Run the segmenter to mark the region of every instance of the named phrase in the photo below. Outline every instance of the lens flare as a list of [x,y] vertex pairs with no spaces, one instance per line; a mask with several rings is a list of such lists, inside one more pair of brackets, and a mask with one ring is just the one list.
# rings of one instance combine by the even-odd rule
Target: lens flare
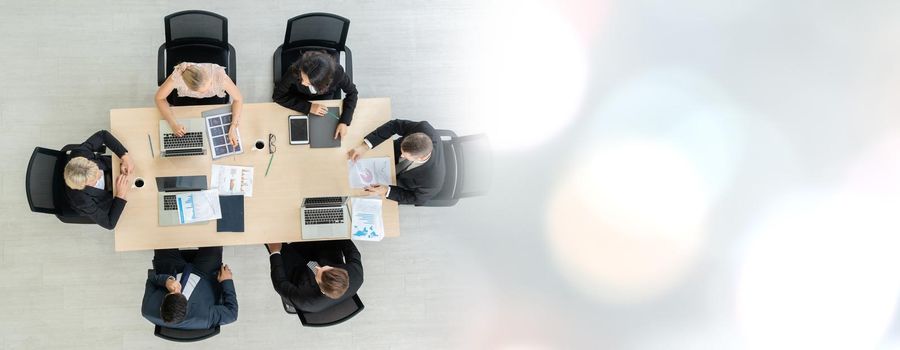
[[648,140],[635,139],[602,145],[593,154],[580,158],[555,189],[549,205],[546,230],[550,248],[561,272],[577,288],[602,301],[616,303],[640,302],[666,291],[678,282],[694,261],[702,242],[705,218],[708,210],[707,195],[694,165],[676,149],[668,145]]

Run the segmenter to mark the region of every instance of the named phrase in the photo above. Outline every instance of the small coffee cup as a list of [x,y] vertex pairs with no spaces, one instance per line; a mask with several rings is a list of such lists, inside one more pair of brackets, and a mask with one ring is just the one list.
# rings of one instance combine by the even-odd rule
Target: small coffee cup
[[265,144],[263,140],[259,139],[261,140],[256,140],[254,144],[254,150],[261,150],[265,148]]
[[142,188],[145,184],[144,178],[138,177],[134,180],[132,188]]

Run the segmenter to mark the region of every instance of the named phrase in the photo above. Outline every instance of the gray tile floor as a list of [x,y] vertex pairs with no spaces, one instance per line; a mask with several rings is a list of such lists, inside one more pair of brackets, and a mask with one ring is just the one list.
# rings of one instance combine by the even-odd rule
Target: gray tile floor
[[[338,13],[353,20],[348,45],[353,49],[355,79],[362,97],[391,97],[396,117],[430,120],[436,125],[465,133],[476,131],[454,115],[454,77],[461,45],[451,29],[464,21],[466,12],[475,11],[471,2],[441,1],[422,6],[413,1],[381,2],[324,1],[315,3],[292,1],[248,2],[66,1],[20,2],[0,1],[0,97],[0,156],[9,163],[0,169],[0,230],[0,275],[4,281],[0,286],[0,349],[74,349],[159,348],[172,345],[152,336],[152,326],[139,315],[145,270],[150,266],[151,252],[114,253],[112,233],[92,225],[63,225],[51,216],[29,212],[24,193],[24,170],[33,146],[58,148],[67,143],[79,142],[96,130],[107,128],[110,107],[151,107],[155,84],[156,49],[164,39],[162,16],[182,9],[209,9],[229,18],[230,42],[237,48],[238,84],[249,103],[271,101],[271,53],[283,38],[286,19],[301,13],[320,11]],[[402,208],[401,214],[402,237],[378,243],[360,243],[367,279],[360,292],[367,309],[348,324],[322,329],[301,328],[297,319],[284,313],[270,283],[265,249],[260,246],[226,247],[224,260],[233,267],[240,306],[239,322],[223,328],[222,334],[191,348],[272,348],[294,343],[309,348],[408,349],[465,347],[460,332],[470,332],[469,310],[479,283],[489,280],[468,248],[474,244],[445,224],[484,204],[485,199],[473,199],[454,209]]]

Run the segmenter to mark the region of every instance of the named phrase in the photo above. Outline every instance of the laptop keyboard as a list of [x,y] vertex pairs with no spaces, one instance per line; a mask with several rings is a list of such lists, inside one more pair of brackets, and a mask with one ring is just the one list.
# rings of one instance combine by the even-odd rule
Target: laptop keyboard
[[203,144],[203,139],[202,132],[187,132],[183,137],[177,137],[171,133],[164,134],[163,141],[163,148],[168,154],[172,149],[193,148],[202,148]]
[[163,209],[166,210],[177,210],[176,197],[175,195],[164,195],[163,198]]
[[305,211],[305,224],[308,225],[333,224],[340,224],[344,223],[343,208],[307,208]]
[[201,149],[180,149],[168,150],[164,151],[164,156],[168,157],[185,156],[203,155],[205,150]]

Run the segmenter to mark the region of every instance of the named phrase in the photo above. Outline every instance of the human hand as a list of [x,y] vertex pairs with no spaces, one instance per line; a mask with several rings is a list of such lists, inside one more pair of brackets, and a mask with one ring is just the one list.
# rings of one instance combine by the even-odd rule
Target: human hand
[[169,125],[176,137],[180,137],[184,135],[186,132],[186,128],[182,125],[176,122],[169,122]]
[[115,192],[115,196],[122,199],[126,199],[128,190],[130,189],[130,177],[124,174],[120,174],[116,179],[114,188]]
[[166,289],[171,293],[180,293],[181,291],[181,285],[174,277],[170,276],[171,277],[166,280],[165,285]]
[[375,185],[369,186],[364,188],[365,191],[378,194],[382,196],[386,196],[388,188],[383,185],[377,184]]
[[231,280],[232,278],[232,272],[228,265],[227,264],[223,264],[220,269],[218,276],[218,282],[220,283],[226,280]]
[[311,106],[310,110],[310,114],[311,114],[319,116],[323,116],[328,112],[327,107],[324,106],[320,104],[312,103]]
[[334,139],[338,139],[340,136],[341,140],[346,135],[348,127],[347,125],[343,123],[339,123],[337,126],[334,137]]
[[270,253],[280,252],[282,247],[282,243],[268,243],[266,244],[269,249]]
[[365,143],[361,145],[357,146],[352,149],[348,151],[348,155],[349,159],[355,162],[357,160],[370,149],[368,147]]
[[231,127],[229,128],[228,135],[229,141],[234,148],[238,145],[238,141],[237,128],[233,125],[235,124],[231,124]]
[[134,164],[132,158],[127,153],[121,157],[121,173],[126,175],[130,175],[132,170],[134,169]]

